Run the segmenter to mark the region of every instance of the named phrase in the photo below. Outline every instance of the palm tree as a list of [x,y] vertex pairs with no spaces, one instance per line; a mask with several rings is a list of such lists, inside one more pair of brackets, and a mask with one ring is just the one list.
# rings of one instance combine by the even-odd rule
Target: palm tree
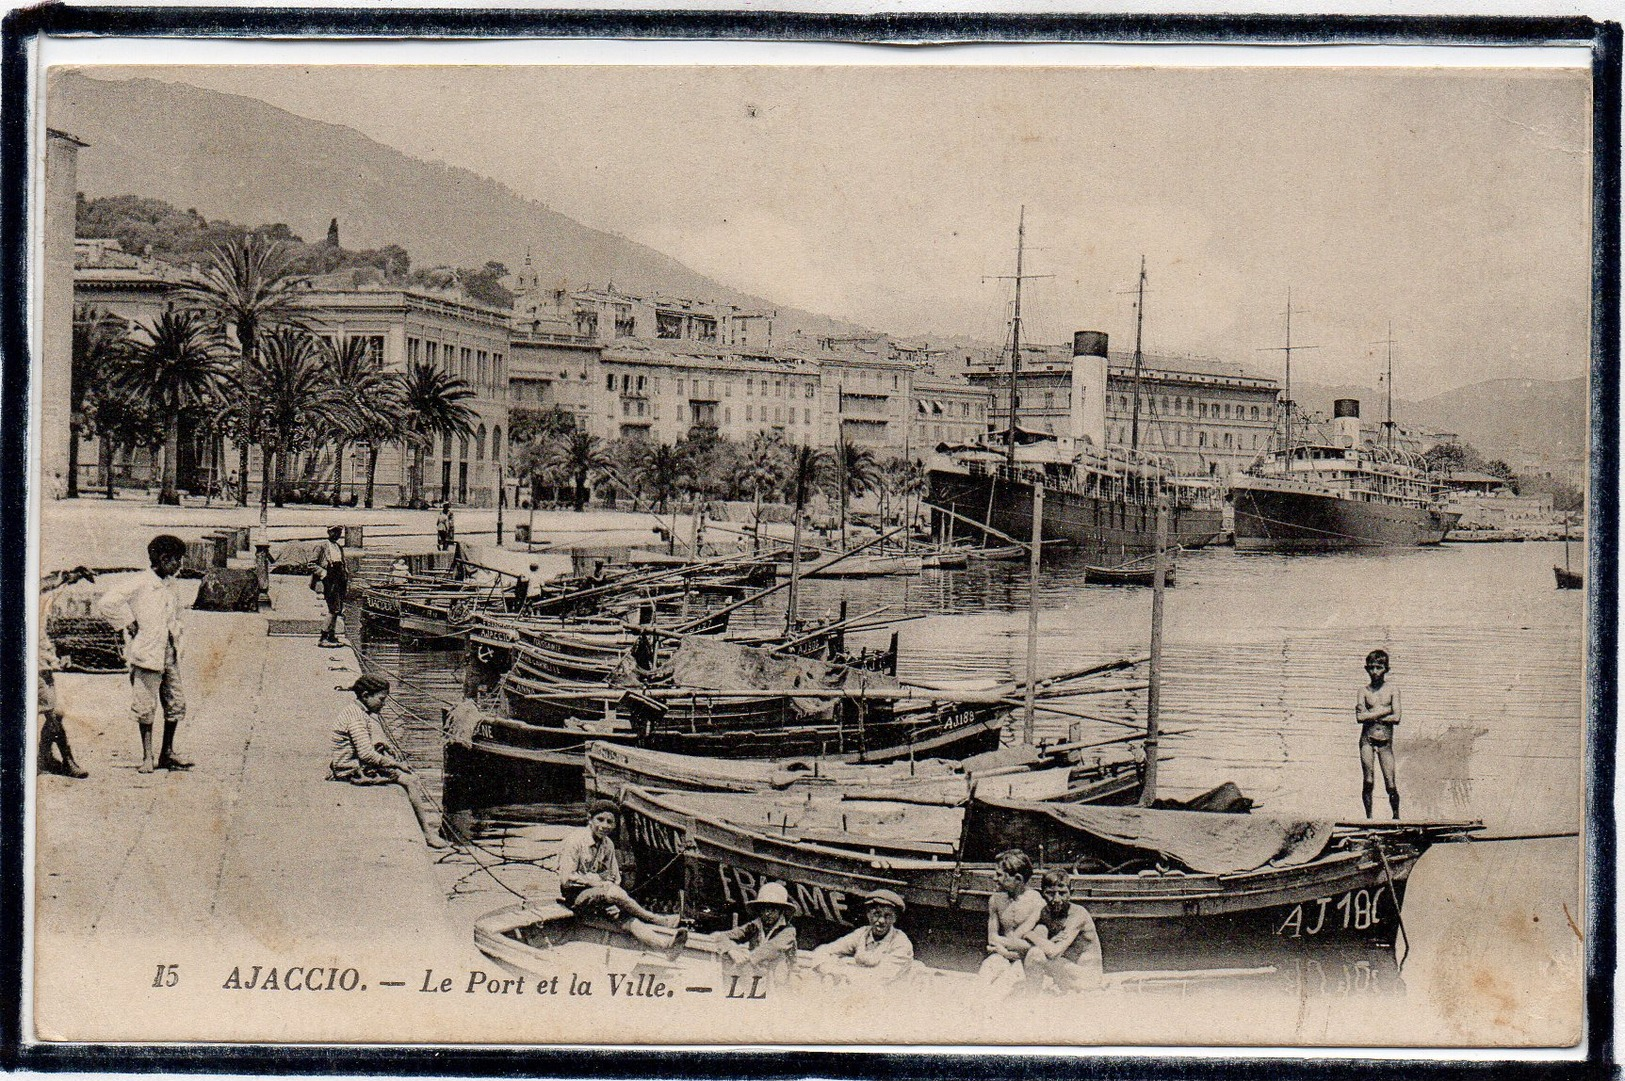
[[610,472],[613,468],[613,463],[603,446],[600,438],[580,429],[574,429],[558,440],[555,459],[561,471],[571,480],[573,487],[573,509],[577,512],[583,511],[587,498],[587,487],[590,478]]
[[127,345],[127,324],[117,317],[89,306],[82,306],[75,309],[72,332],[72,361],[70,395],[70,434],[66,496],[73,499],[79,495],[79,453],[81,440],[90,420],[87,414],[87,405],[95,396],[98,388],[105,386],[123,360]]
[[847,548],[847,526],[849,501],[862,496],[875,487],[880,477],[880,467],[873,451],[866,447],[843,440],[837,449],[835,462],[837,473],[834,482],[840,503],[840,525],[842,549]]
[[643,455],[637,470],[641,488],[647,486],[654,500],[657,512],[664,513],[671,499],[681,494],[686,482],[690,480],[688,464],[681,453],[672,446],[661,443]]
[[800,541],[805,507],[809,498],[821,485],[830,465],[827,452],[808,445],[791,447],[786,484],[787,491],[793,506],[792,569],[789,587],[786,619],[787,631],[793,633],[797,623],[800,561]]
[[791,450],[780,433],[763,431],[757,433],[746,447],[739,478],[742,488],[753,495],[753,550],[760,550],[761,508],[763,493],[777,490],[784,485]]
[[318,446],[321,434],[343,416],[342,395],[325,374],[327,354],[321,341],[307,331],[282,326],[264,337],[250,367],[251,397],[258,402],[260,412],[262,459],[261,523],[265,522],[268,494],[274,485],[275,504],[282,507],[285,496],[289,455]]
[[403,438],[412,449],[412,466],[409,480],[411,504],[419,503],[425,453],[437,437],[470,437],[479,414],[465,403],[476,394],[464,379],[454,376],[427,361],[416,361],[409,366],[401,386],[402,426]]
[[114,380],[117,387],[143,403],[164,423],[164,448],[160,504],[180,505],[176,476],[181,416],[197,413],[215,404],[231,369],[220,354],[218,338],[202,318],[192,312],[165,312],[150,326],[137,326],[139,337],[129,348],[129,358]]
[[382,429],[396,427],[394,420],[399,416],[398,377],[386,369],[381,356],[371,349],[366,339],[350,336],[336,346],[329,347],[325,373],[327,382],[332,386],[342,407],[335,415],[332,435],[336,442],[332,500],[336,506],[343,500],[343,461],[345,452],[351,443],[366,443],[370,448],[367,505],[371,507],[371,488]]
[[[180,297],[207,312],[222,329],[229,328],[237,341],[239,378],[244,379],[255,355],[261,329],[275,325],[297,325],[301,322],[295,289],[297,266],[295,254],[290,245],[258,233],[249,233],[210,247],[209,258],[197,277],[182,287]],[[239,438],[239,505],[246,506],[249,448],[246,431]]]

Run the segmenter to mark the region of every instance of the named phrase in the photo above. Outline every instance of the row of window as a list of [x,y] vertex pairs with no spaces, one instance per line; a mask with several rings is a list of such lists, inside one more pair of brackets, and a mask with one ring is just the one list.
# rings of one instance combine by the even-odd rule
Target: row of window
[[[1155,446],[1160,439],[1165,446],[1238,451],[1257,451],[1261,445],[1261,437],[1257,432],[1224,433],[1212,433],[1186,425],[1173,427],[1157,433],[1141,428],[1141,446]],[[1132,428],[1125,425],[1107,429],[1108,440],[1121,445],[1129,445],[1132,440]]]
[[[744,423],[749,424],[785,424],[794,425],[798,423],[797,408],[780,406],[770,408],[764,404],[759,410],[747,404],[744,408]],[[659,402],[652,405],[645,399],[622,398],[620,411],[623,418],[635,418],[660,419]],[[717,407],[713,402],[691,401],[689,405],[689,421],[693,424],[715,427],[717,423]],[[800,411],[800,423],[810,427],[812,423],[812,409],[805,408]],[[727,425],[732,423],[731,407],[723,407],[721,411],[721,423]],[[615,412],[612,404],[608,415],[613,417]]]
[[[1256,405],[1249,407],[1237,404],[1199,401],[1194,398],[1162,395],[1160,399],[1160,413],[1164,416],[1194,416],[1200,418],[1229,419],[1272,420],[1273,409],[1266,405],[1262,410]],[[1132,397],[1128,395],[1108,395],[1108,409],[1113,409],[1126,415],[1132,412]],[[1146,396],[1142,401],[1142,414],[1158,408],[1160,398],[1156,396]]]
[[[662,379],[641,374],[605,372],[605,388],[607,392],[626,394],[660,394]],[[750,376],[743,381],[743,392],[745,396],[795,397],[799,386],[795,381],[762,377],[758,383],[756,377]],[[714,378],[697,378],[677,377],[675,381],[675,395],[716,399],[718,380]],[[803,398],[809,400],[815,399],[817,384],[812,381],[800,385]],[[734,380],[724,379],[722,383],[722,397],[732,397],[735,384]]]
[[[469,384],[480,397],[499,397],[508,377],[503,353],[467,346],[408,337],[406,341],[408,365],[421,361],[439,367]],[[377,338],[380,355],[382,351],[382,336]]]
[[[482,422],[476,429],[473,438],[474,461],[485,461],[487,445],[487,429]],[[495,464],[501,461],[503,448],[501,425],[496,425],[490,432],[490,457]],[[448,432],[442,435],[440,458],[444,460],[453,460],[453,437]],[[457,442],[457,459],[465,462],[469,459],[470,441],[469,437],[460,437]]]

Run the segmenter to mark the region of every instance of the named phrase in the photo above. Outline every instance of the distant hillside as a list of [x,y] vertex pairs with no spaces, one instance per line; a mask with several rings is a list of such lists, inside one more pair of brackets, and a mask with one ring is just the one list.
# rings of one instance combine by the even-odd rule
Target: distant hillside
[[[1567,472],[1563,464],[1583,459],[1587,445],[1588,404],[1585,378],[1558,381],[1507,379],[1479,382],[1418,401],[1395,400],[1395,419],[1410,429],[1453,432],[1486,456],[1504,459],[1514,464],[1541,465],[1544,471]],[[1360,398],[1366,419],[1381,419],[1385,405],[1384,393],[1378,388],[1294,383],[1293,396],[1305,409],[1329,413],[1333,399],[1347,397]]]
[[697,273],[653,249],[586,226],[468,170],[416,160],[349,129],[300,117],[250,98],[146,79],[107,81],[65,73],[52,79],[48,123],[90,144],[79,156],[79,187],[88,197],[134,194],[158,198],[208,217],[248,223],[283,222],[308,239],[323,236],[330,218],[338,218],[346,247],[362,249],[398,244],[411,253],[415,265],[479,266],[492,259],[517,269],[529,248],[543,282],[606,284],[637,293],[654,292],[779,310],[778,331],[850,334],[864,329],[820,314],[779,307],[769,299],[748,295]]

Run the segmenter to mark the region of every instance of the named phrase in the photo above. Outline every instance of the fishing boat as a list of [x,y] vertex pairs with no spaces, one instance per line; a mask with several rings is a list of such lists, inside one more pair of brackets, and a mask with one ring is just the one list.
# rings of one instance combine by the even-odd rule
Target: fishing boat
[[1011,747],[959,761],[932,759],[869,765],[822,761],[818,758],[743,760],[671,754],[623,745],[592,743],[586,748],[586,787],[588,794],[616,799],[627,787],[729,792],[794,792],[833,796],[845,800],[876,800],[958,807],[966,802],[972,784],[1013,797],[1119,803],[1139,797],[1141,772],[1132,757],[1076,764],[1061,754],[1046,754],[1043,749]]
[[1291,343],[1291,304],[1287,310],[1287,373],[1279,424],[1270,450],[1231,483],[1237,551],[1301,551],[1428,546],[1440,544],[1456,526],[1461,515],[1445,506],[1445,478],[1418,456],[1395,444],[1392,408],[1392,335],[1388,365],[1388,413],[1382,441],[1362,442],[1359,400],[1336,399],[1330,431],[1297,415],[1291,397],[1290,356],[1295,347]]
[[1407,881],[1418,860],[1434,842],[1463,839],[1482,826],[1477,822],[1352,825],[1258,815],[1010,800],[977,795],[961,813],[945,808],[865,803],[845,808],[788,799],[770,803],[749,795],[666,791],[629,786],[621,795],[622,835],[638,868],[661,869],[635,885],[643,897],[682,898],[700,923],[732,920],[764,881],[783,880],[803,907],[800,923],[816,937],[835,936],[859,922],[863,897],[876,888],[893,889],[908,903],[909,933],[922,960],[946,967],[972,968],[982,960],[989,899],[995,890],[993,855],[1019,845],[1042,866],[1068,869],[1072,893],[1093,915],[1108,970],[1186,964],[1193,958],[1230,963],[1329,946],[1393,947]]
[[1028,550],[1026,546],[1019,544],[991,545],[968,548],[966,552],[968,559],[1006,562],[1023,561],[1028,560]]
[[[1021,290],[1025,217],[1018,231],[1015,298],[1010,338],[1010,414],[1007,428],[969,444],[940,447],[928,471],[928,504],[932,509],[934,530],[944,535],[1025,542],[1031,540],[1035,485],[1044,487],[1041,532],[1051,542],[1077,549],[1086,561],[1104,565],[1116,554],[1142,555],[1154,548],[1157,505],[1167,503],[1172,543],[1195,550],[1214,541],[1223,528],[1223,507],[1217,487],[1207,478],[1180,478],[1171,460],[1145,452],[1138,446],[1138,422],[1129,447],[1108,446],[1106,436],[1107,334],[1084,330],[1073,334],[1070,427],[1064,435],[1021,427],[1017,386],[1021,355]],[[1142,319],[1137,319],[1134,393],[1136,418],[1139,413]],[[1142,260],[1138,311],[1143,313],[1145,273]]]

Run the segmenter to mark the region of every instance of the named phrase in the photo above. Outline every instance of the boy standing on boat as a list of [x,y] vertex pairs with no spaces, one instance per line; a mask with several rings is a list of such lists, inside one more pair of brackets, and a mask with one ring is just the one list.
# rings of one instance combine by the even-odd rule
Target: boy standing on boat
[[1045,903],[1042,895],[1030,886],[1033,866],[1030,858],[1022,850],[1012,849],[999,853],[995,859],[994,878],[997,889],[990,897],[986,948],[988,955],[978,971],[979,978],[994,987],[1012,991],[1024,975],[1023,963],[1031,946],[1027,936],[1037,925]]
[[1375,649],[1366,656],[1365,667],[1370,682],[1359,690],[1356,705],[1356,720],[1363,725],[1359,745],[1362,769],[1362,799],[1367,819],[1371,818],[1374,781],[1373,759],[1380,765],[1394,820],[1400,819],[1400,798],[1397,785],[1393,755],[1394,726],[1401,722],[1401,701],[1398,689],[1385,681],[1389,670],[1389,657],[1385,650]]
[[768,976],[771,982],[782,984],[788,981],[794,965],[797,949],[797,933],[792,921],[797,912],[784,884],[779,882],[767,882],[749,903],[756,916],[733,930],[720,933],[719,937],[729,943],[722,948],[725,955],[733,964]]
[[1097,989],[1103,984],[1103,966],[1101,949],[1092,918],[1083,906],[1072,903],[1069,878],[1066,871],[1053,869],[1043,873],[1041,880],[1044,905],[1036,925],[1026,936],[1031,945],[1023,961],[1029,990],[1040,991],[1047,976],[1062,994]]
[[892,983],[906,975],[913,964],[913,943],[894,925],[905,907],[902,897],[888,888],[874,891],[866,900],[867,925],[814,950],[815,968],[819,973],[849,984],[880,986]]
[[621,875],[613,836],[618,824],[618,810],[614,802],[596,799],[588,807],[588,824],[565,837],[559,852],[560,893],[563,904],[578,914],[603,913],[624,924],[628,932],[645,945],[660,949],[681,950],[687,932],[678,931],[676,936],[659,934],[654,928],[678,929],[680,918],[677,914],[663,915],[652,912],[633,899],[621,885]]

